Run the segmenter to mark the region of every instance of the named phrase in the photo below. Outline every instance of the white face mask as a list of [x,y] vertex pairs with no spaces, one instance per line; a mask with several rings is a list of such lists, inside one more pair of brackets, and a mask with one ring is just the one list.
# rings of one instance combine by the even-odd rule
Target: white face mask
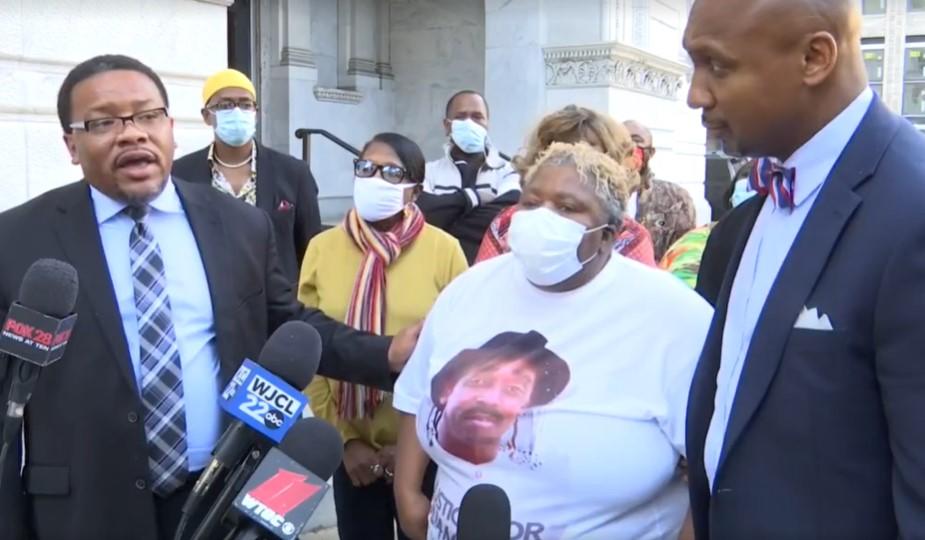
[[412,188],[417,184],[393,184],[377,177],[354,177],[354,201],[355,207],[360,217],[367,222],[376,222],[393,216],[402,211],[405,206],[404,195],[405,189]]
[[551,210],[542,207],[537,209],[517,211],[513,216],[508,235],[508,242],[515,258],[520,262],[529,281],[538,286],[550,286],[561,283],[578,273],[588,263],[596,257],[597,253],[585,261],[579,261],[577,249],[585,235],[609,227],[605,225],[591,229],[573,220],[563,217]]

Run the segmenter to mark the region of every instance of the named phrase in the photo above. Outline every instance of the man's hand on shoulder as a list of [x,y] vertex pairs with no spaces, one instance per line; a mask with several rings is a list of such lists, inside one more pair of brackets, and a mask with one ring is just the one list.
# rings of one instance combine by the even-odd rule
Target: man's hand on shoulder
[[420,321],[414,325],[404,328],[395,335],[389,347],[388,356],[390,370],[395,373],[400,372],[410,357],[418,341],[424,322]]

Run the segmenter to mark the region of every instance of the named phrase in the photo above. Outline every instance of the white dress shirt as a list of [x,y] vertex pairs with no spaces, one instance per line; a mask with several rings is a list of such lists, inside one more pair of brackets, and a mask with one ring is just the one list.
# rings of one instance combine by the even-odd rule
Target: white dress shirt
[[[200,251],[172,180],[168,180],[162,193],[151,202],[146,222],[158,243],[166,274],[166,285],[181,363],[187,434],[187,454],[190,471],[198,471],[207,465],[221,429],[218,380],[219,366],[212,303],[205,271],[201,257],[189,255]],[[139,392],[141,387],[140,348],[136,307],[130,259],[130,234],[135,222],[123,211],[127,205],[114,200],[91,186],[91,194],[105,256],[116,297]]]
[[796,169],[793,209],[778,208],[770,197],[765,200],[748,240],[733,282],[722,339],[721,362],[718,374],[714,408],[705,443],[704,456],[705,469],[712,489],[736,393],[754,331],[772,286],[826,179],[864,117],[873,98],[872,92],[868,87],[850,105],[799,149],[784,163],[785,167]]

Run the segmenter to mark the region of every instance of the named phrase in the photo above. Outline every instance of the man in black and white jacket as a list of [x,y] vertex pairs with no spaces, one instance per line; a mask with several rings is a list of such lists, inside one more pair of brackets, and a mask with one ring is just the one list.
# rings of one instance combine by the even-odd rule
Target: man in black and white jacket
[[491,222],[504,208],[517,203],[520,196],[520,178],[508,162],[501,158],[498,151],[492,146],[487,134],[489,119],[488,105],[482,95],[472,90],[463,90],[453,95],[448,101],[443,122],[448,139],[443,158],[427,163],[424,192],[417,201],[429,223],[447,231],[458,239],[470,263],[474,261],[483,237]]

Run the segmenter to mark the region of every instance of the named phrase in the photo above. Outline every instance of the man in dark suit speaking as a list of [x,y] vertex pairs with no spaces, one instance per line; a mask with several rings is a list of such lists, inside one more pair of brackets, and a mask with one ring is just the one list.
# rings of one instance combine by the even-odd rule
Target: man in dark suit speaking
[[[223,427],[217,395],[245,357],[255,359],[270,333],[287,320],[302,319],[314,325],[322,337],[324,351],[319,372],[329,377],[385,388],[391,387],[390,372],[400,369],[416,339],[416,328],[391,339],[359,333],[297,303],[290,281],[279,268],[271,221],[263,211],[226,196],[207,185],[194,185],[170,176],[174,148],[173,125],[164,84],[149,67],[125,56],[102,56],[81,63],[68,74],[59,93],[58,112],[72,161],[82,167],[85,180],[52,191],[0,215],[0,321],[16,295],[26,268],[37,259],[48,257],[68,261],[79,272],[78,320],[64,358],[43,371],[25,415],[22,457],[11,451],[0,496],[0,538],[150,540],[171,538],[192,481],[206,464]],[[180,451],[164,451],[167,430],[180,433]],[[5,402],[9,383],[0,388]]]
[[925,138],[908,123],[888,110],[868,87],[860,46],[861,16],[853,0],[698,0],[694,5],[684,40],[695,67],[688,102],[703,111],[703,123],[725,146],[726,153],[760,158],[751,178],[759,195],[738,207],[712,232],[702,269],[719,283],[714,320],[691,388],[687,424],[687,444],[693,519],[698,539],[925,539],[925,359]]

